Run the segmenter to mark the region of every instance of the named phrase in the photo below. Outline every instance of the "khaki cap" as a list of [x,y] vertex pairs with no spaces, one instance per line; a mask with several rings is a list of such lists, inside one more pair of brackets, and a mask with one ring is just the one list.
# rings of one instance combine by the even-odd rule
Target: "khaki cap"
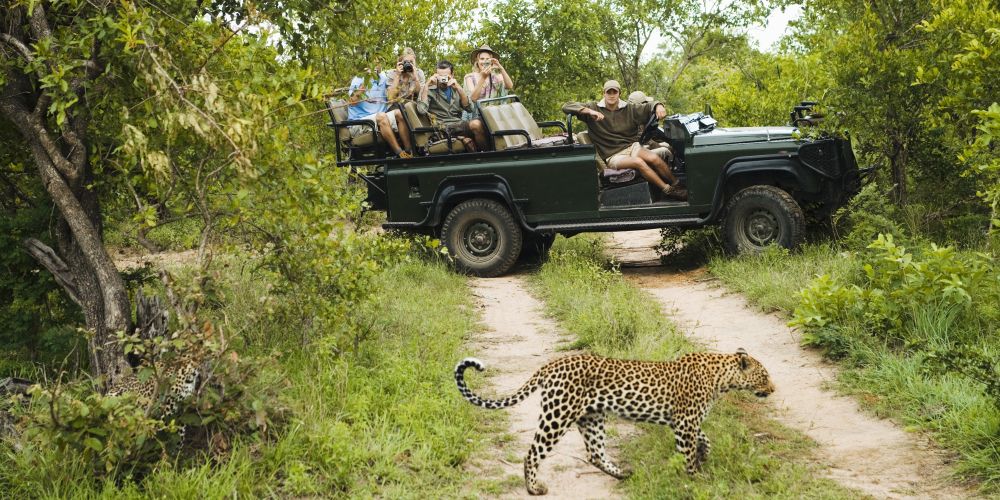
[[605,92],[610,89],[615,89],[620,91],[621,90],[620,85],[616,80],[609,80],[604,83],[603,90]]
[[642,91],[636,90],[629,94],[628,101],[635,103],[640,103],[645,101],[650,98]]

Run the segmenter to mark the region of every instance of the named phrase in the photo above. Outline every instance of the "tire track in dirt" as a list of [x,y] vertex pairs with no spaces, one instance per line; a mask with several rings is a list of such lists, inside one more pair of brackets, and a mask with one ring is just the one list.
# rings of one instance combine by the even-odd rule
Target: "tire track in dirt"
[[835,367],[824,361],[818,353],[800,347],[798,333],[787,327],[784,320],[773,314],[765,314],[749,309],[744,298],[698,280],[700,273],[675,273],[649,264],[659,262],[653,247],[659,240],[659,232],[655,230],[611,234],[612,253],[641,266],[622,270],[634,282],[658,300],[667,314],[690,336],[713,351],[731,352],[742,346],[767,367],[778,390],[768,398],[774,418],[791,428],[801,431],[820,445],[815,459],[825,467],[828,477],[848,487],[878,498],[959,498],[975,496],[971,492],[948,482],[949,468],[945,465],[946,454],[936,449],[922,436],[907,433],[891,422],[865,414],[852,398],[838,395],[825,388],[836,376]]
[[[573,352],[556,350],[571,339],[562,336],[554,322],[543,315],[541,303],[527,292],[522,279],[515,276],[472,280],[471,285],[487,331],[476,336],[470,344],[467,355],[479,358],[486,365],[488,377],[484,386],[476,391],[483,396],[492,398],[513,394],[534,372],[548,361]],[[539,478],[550,490],[545,498],[564,499],[601,499],[622,498],[616,490],[617,481],[587,462],[584,443],[575,425],[558,443],[551,454],[542,462]],[[477,468],[487,471],[499,468],[504,476],[513,475],[520,479],[514,487],[500,498],[529,498],[523,479],[523,459],[533,438],[541,410],[539,390],[526,400],[504,411],[509,412],[509,431],[514,440],[486,451]],[[474,369],[465,373],[469,379],[480,376]],[[614,436],[616,422],[612,421],[610,427]],[[612,456],[617,456],[617,450],[611,447]]]

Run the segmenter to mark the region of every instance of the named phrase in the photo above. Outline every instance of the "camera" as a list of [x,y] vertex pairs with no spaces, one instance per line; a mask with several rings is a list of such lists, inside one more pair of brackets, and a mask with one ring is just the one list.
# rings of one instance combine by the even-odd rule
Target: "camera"
[[485,69],[491,69],[492,63],[492,61],[487,61],[481,65]]
[[414,68],[413,64],[412,62],[407,60],[402,62],[402,72],[413,72]]
[[446,76],[439,76],[438,79],[438,85],[441,86],[447,86],[450,79],[450,77]]

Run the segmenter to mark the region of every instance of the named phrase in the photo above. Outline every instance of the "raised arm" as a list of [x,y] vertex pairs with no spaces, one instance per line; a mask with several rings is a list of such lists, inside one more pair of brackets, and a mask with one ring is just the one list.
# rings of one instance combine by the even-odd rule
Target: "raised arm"
[[588,106],[587,104],[576,102],[568,102],[563,105],[562,110],[565,113],[574,115],[585,121],[591,121],[589,120],[599,121],[603,120],[604,115]]

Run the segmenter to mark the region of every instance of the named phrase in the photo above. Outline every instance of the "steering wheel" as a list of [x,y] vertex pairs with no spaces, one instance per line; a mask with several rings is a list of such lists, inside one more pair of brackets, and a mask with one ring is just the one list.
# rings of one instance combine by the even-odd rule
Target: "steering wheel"
[[655,111],[651,115],[644,127],[639,139],[639,144],[645,144],[652,138],[653,134],[659,132],[659,129],[657,117]]

